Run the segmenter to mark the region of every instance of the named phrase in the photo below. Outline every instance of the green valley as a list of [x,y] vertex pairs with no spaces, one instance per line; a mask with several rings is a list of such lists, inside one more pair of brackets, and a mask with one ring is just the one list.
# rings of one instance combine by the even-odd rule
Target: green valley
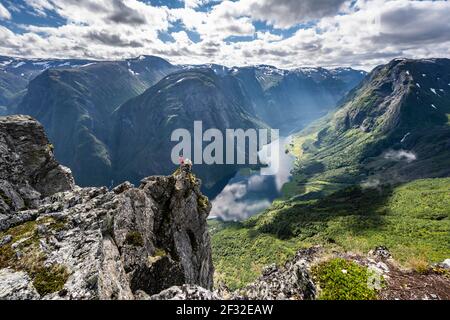
[[[365,253],[378,246],[387,246],[396,261],[406,268],[420,269],[450,257],[450,159],[450,129],[447,116],[450,111],[450,96],[446,88],[438,92],[433,88],[444,88],[450,81],[450,64],[448,59],[411,60],[397,59],[388,64],[375,68],[358,87],[348,94],[337,109],[297,134],[288,149],[297,158],[291,181],[283,186],[283,197],[275,201],[269,209],[243,222],[211,222],[214,255],[218,282],[222,281],[232,288],[241,287],[259,276],[263,267],[272,263],[282,264],[299,249],[319,245],[330,251]],[[425,77],[426,74],[436,74],[437,78]]]
[[272,208],[243,222],[227,223],[212,221],[210,225],[213,242],[213,257],[216,269],[216,281],[223,281],[232,288],[238,288],[256,279],[264,266],[273,263],[282,264],[300,248],[320,245],[330,251],[348,251],[365,253],[377,246],[384,245],[390,249],[394,258],[406,267],[414,268],[424,261],[428,263],[441,261],[450,255],[450,178],[418,180],[395,187],[389,187],[378,189],[355,187],[344,189],[322,199],[308,200],[293,200],[275,202]]

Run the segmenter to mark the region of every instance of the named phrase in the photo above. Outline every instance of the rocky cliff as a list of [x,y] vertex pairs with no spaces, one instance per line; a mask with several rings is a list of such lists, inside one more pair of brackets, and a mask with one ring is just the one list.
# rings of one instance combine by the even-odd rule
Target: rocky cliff
[[63,191],[72,190],[74,186],[73,179],[70,170],[58,164],[53,156],[53,147],[48,140],[41,125],[28,116],[12,116],[8,117],[0,117],[0,231],[8,227],[13,220],[18,221],[20,214],[15,214],[25,209],[36,208],[41,198]]
[[189,284],[211,289],[213,272],[209,235],[207,231],[206,220],[210,210],[209,200],[200,193],[200,182],[192,173],[189,167],[183,167],[171,176],[148,177],[136,188],[127,182],[110,191],[105,188],[82,188],[74,186],[71,174],[54,160],[51,146],[40,124],[27,116],[0,117],[0,210],[0,299],[134,299],[136,292],[151,296],[172,286]]

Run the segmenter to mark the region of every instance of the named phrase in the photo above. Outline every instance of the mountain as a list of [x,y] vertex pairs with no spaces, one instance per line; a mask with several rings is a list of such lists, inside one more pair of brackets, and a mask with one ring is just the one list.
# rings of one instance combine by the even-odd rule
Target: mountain
[[[25,94],[29,82],[44,72],[50,69],[76,69],[89,67],[95,65],[112,65],[106,61],[100,61],[77,59],[33,59],[19,58],[0,56],[0,114],[12,114],[16,113],[16,108]],[[168,74],[165,70],[173,68],[168,62],[160,58],[152,56],[142,56],[117,62],[142,81],[147,84],[146,88]]]
[[2,72],[0,69],[0,115],[5,115],[10,113],[14,111],[26,92],[26,88],[28,84],[28,81],[21,77],[7,72]]
[[314,120],[318,119],[334,108],[340,99],[360,82],[366,74],[365,72],[346,68],[331,69],[317,68],[302,68],[291,70],[281,70],[271,66],[260,65],[255,67],[235,68],[230,71],[232,75],[240,80],[242,86],[252,102],[254,113],[272,127],[281,129],[283,134],[298,131]]
[[82,59],[31,59],[0,56],[0,68],[4,73],[8,73],[16,75],[21,77],[27,80],[31,80],[47,69],[66,68],[74,68],[83,66],[88,64],[94,62],[94,61]]
[[19,58],[0,56],[0,115],[14,114],[18,105],[26,93],[29,81],[33,79],[44,71],[51,68],[76,68],[92,62],[87,60],[73,60],[67,59],[63,60],[53,59],[31,59]]
[[396,59],[386,65],[378,67],[356,88],[346,97],[337,111],[314,124],[296,138],[294,152],[299,158],[295,181],[291,186],[296,194],[302,188],[307,192],[311,190],[320,192],[323,188],[332,190],[352,183],[394,183],[410,181],[422,178],[450,176],[450,127],[449,123],[450,107],[450,59],[411,60],[405,59]]
[[[385,278],[384,290],[405,294],[399,283],[403,284],[424,274],[436,276],[439,263],[449,258],[450,236],[450,59],[428,59],[424,60],[396,59],[373,70],[361,83],[344,98],[338,108],[296,135],[290,149],[297,157],[292,180],[283,187],[283,197],[273,202],[271,207],[243,222],[211,222],[213,253],[217,276],[231,288],[243,288],[267,270],[266,278],[277,270],[272,264],[282,265],[293,256],[299,248],[321,247],[328,254],[347,259],[356,255],[367,254],[376,247],[388,248],[397,265],[407,269],[412,278],[407,280],[395,271]],[[325,272],[321,288],[330,279],[339,279],[343,270],[348,270],[344,263],[335,261],[336,265]],[[337,292],[358,296],[359,292],[349,293],[359,281],[352,284],[345,278],[334,283],[347,283],[345,290],[341,291],[331,283],[333,298]],[[408,297],[414,298],[430,296],[423,292]],[[442,287],[449,288],[448,280]],[[250,285],[251,291],[256,290],[254,285]],[[408,287],[419,287],[411,283]]]
[[[244,96],[236,79],[230,76],[220,76],[209,69],[192,69],[171,74],[139,96],[128,101],[115,111],[115,141],[113,149],[116,150],[113,170],[116,182],[128,179],[132,181],[138,181],[142,176],[160,173],[167,174],[172,172],[175,168],[170,159],[172,148],[179,142],[171,142],[171,134],[175,129],[184,128],[193,133],[194,121],[201,120],[204,131],[211,128],[219,129],[225,137],[225,128],[240,128],[245,129],[267,127],[262,121],[252,115],[248,99]],[[203,181],[207,189],[213,188],[222,180],[228,180],[237,171],[236,166],[230,165],[200,165],[195,167],[196,171]]]
[[[136,182],[147,175],[161,172],[168,173],[175,166],[164,163],[170,154],[168,146],[162,147],[163,138],[157,138],[159,133],[174,129],[176,125],[182,128],[192,126],[193,120],[203,120],[208,126],[223,129],[225,124],[236,126],[231,128],[258,128],[262,126],[269,126],[282,129],[282,134],[298,131],[310,122],[332,109],[343,95],[361,79],[363,72],[343,68],[331,70],[306,68],[288,71],[266,66],[231,68],[213,64],[174,66],[161,58],[150,56],[141,56],[134,59],[115,61],[21,59],[0,57],[0,69],[4,71],[0,78],[1,114],[25,114],[33,116],[43,124],[55,147],[56,158],[65,165],[71,168],[78,183],[83,186],[96,186],[116,184],[129,179]],[[217,190],[233,176],[236,168],[228,165],[224,171],[202,165],[198,173],[205,181],[204,187]],[[148,102],[153,119],[132,106],[129,111],[140,115],[127,114],[122,106]],[[170,84],[172,77],[159,82],[167,76],[178,71],[185,72],[190,80]],[[177,111],[183,113],[178,118],[174,117],[168,125],[157,123],[152,120],[177,115]],[[208,112],[204,101],[208,101],[218,110],[217,114]],[[130,137],[128,132],[143,131],[140,136],[150,138],[145,141],[138,137]],[[131,118],[132,131],[124,122],[127,117]],[[141,94],[144,102],[130,101]],[[215,88],[210,99],[209,87]],[[152,132],[156,137],[151,139],[147,132]],[[194,105],[205,107],[196,111]],[[180,103],[180,108],[175,108],[173,103]],[[169,92],[170,97],[164,97],[165,92]],[[140,119],[151,121],[145,124]],[[211,74],[205,76],[209,69]]]
[[172,65],[161,59],[153,57],[141,57],[141,58],[118,62],[96,62],[81,67],[66,69],[48,69],[30,82],[27,93],[18,108],[17,113],[30,115],[36,118],[44,125],[50,138],[56,147],[55,152],[57,159],[72,169],[80,185],[109,185],[111,180],[112,157],[109,147],[112,134],[112,123],[111,116],[114,110],[129,99],[142,93],[161,78],[175,69]]

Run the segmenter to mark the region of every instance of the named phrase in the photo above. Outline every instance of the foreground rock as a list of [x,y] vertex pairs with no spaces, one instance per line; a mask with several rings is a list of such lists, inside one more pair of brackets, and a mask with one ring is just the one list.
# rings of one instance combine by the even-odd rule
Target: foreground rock
[[255,282],[236,292],[229,295],[231,299],[260,300],[308,300],[315,299],[317,289],[312,279],[310,272],[310,265],[320,249],[313,247],[312,248],[298,251],[295,257],[286,263],[283,267],[279,267],[272,265],[265,268],[261,277]]
[[70,170],[58,164],[53,155],[53,148],[46,136],[42,126],[30,117],[26,116],[10,116],[8,117],[0,117],[0,231],[30,218],[28,215],[17,215],[16,212],[26,209],[36,208],[40,199],[58,192],[71,190],[75,187]]
[[182,286],[174,286],[161,292],[158,294],[151,296],[149,296],[142,292],[138,292],[136,295],[136,299],[147,300],[219,300],[220,298],[217,294],[211,291],[198,286],[192,285],[184,285]]
[[[213,268],[211,258],[210,239],[207,231],[206,220],[210,210],[209,200],[200,193],[200,183],[191,172],[189,167],[184,167],[172,176],[145,178],[137,189],[127,182],[111,191],[104,188],[81,188],[73,186],[71,175],[54,160],[51,150],[45,151],[48,143],[41,126],[29,117],[14,117],[0,118],[1,176],[2,186],[9,186],[1,200],[2,208],[0,242],[0,298],[7,299],[134,299],[137,291],[151,296],[171,287],[191,284],[212,290],[213,282]],[[23,206],[24,199],[30,200],[30,206]],[[14,168],[9,163],[16,160]]]

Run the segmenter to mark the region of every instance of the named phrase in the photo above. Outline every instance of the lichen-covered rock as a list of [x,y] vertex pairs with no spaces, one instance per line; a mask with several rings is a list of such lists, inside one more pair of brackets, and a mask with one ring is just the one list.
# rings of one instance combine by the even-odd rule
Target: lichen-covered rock
[[391,256],[391,254],[388,248],[384,246],[379,246],[369,252],[369,255],[379,259],[384,260],[389,259]]
[[10,269],[2,269],[0,272],[0,300],[25,300],[38,299],[39,295],[36,290],[33,286],[31,282],[30,277],[24,272],[16,272]]
[[[57,266],[64,267],[68,276],[58,295],[42,296],[48,299],[133,299],[133,292],[141,290],[150,295],[156,294],[169,287],[191,284],[211,289],[213,270],[209,236],[207,230],[206,220],[210,207],[202,208],[196,204],[200,195],[198,181],[188,176],[181,174],[176,176],[148,178],[139,188],[131,188],[119,194],[111,192],[104,188],[80,188],[46,197],[36,211],[37,218],[26,234],[12,238],[7,246],[22,258],[11,258],[8,267],[21,268],[20,260],[39,255],[43,267]],[[8,231],[18,234],[14,227],[4,232],[2,239],[8,235]],[[167,193],[168,197],[161,196],[156,199],[151,195]]]
[[286,263],[283,267],[279,268],[275,265],[271,265],[265,268],[261,277],[253,283],[230,295],[230,299],[270,300],[288,300],[292,299],[299,300],[306,300],[315,299],[317,288],[311,277],[309,268],[313,260],[319,249],[315,247],[303,250],[299,250],[294,258]]
[[141,300],[218,300],[220,299],[218,295],[210,291],[195,285],[184,285],[182,286],[175,286],[165,290],[155,295],[149,297],[144,295],[140,296]]
[[[0,214],[0,239],[2,243],[0,254],[0,270],[15,270],[22,276],[27,275],[27,280],[35,287],[36,295],[32,298],[51,299],[133,299],[136,291],[144,292],[151,296],[171,287],[189,284],[211,289],[213,284],[213,269],[209,236],[206,221],[211,207],[208,200],[200,192],[200,181],[195,178],[190,168],[183,168],[171,176],[150,177],[143,180],[138,189],[127,182],[110,191],[106,188],[81,188],[72,185],[73,180],[69,171],[58,165],[52,156],[51,151],[44,148],[48,143],[39,124],[27,116],[0,118],[0,147],[5,152],[1,154],[0,169],[0,187],[4,185],[3,210]],[[29,299],[15,286],[10,286],[10,276],[0,279],[0,287],[12,287],[6,298]],[[10,168],[9,159],[15,159],[16,168]],[[10,199],[6,207],[4,198]]]

